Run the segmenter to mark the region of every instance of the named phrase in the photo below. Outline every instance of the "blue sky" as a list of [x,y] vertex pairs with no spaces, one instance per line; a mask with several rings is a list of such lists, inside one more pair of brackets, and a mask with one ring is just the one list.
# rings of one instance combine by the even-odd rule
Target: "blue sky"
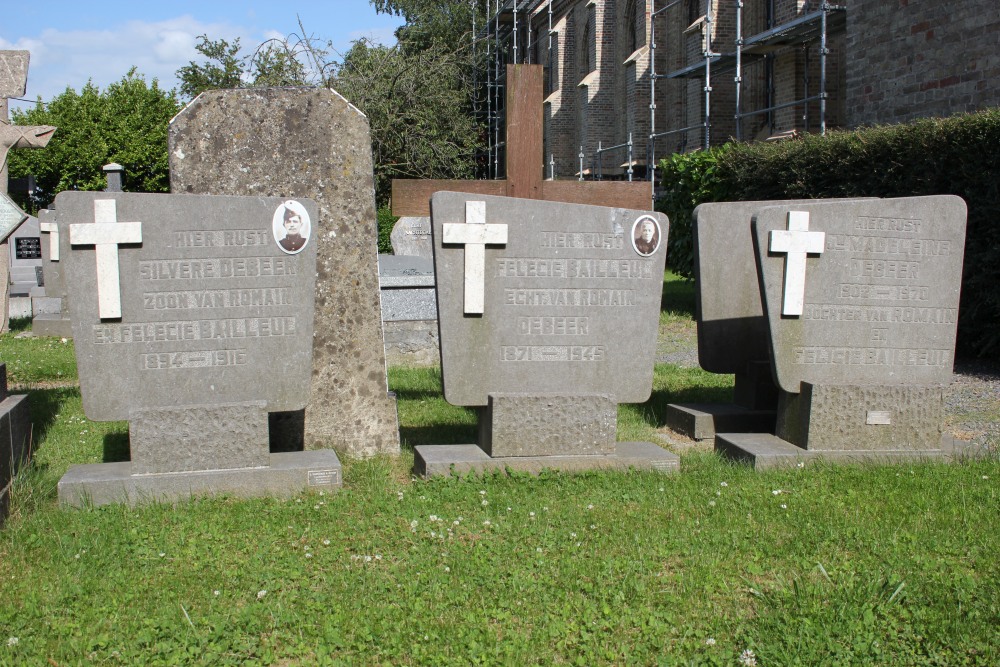
[[[393,31],[403,22],[399,17],[376,14],[368,0],[203,0],[199,1],[113,0],[0,0],[0,49],[28,49],[31,53],[26,97],[33,100],[40,95],[45,101],[62,92],[68,86],[78,90],[90,79],[101,88],[119,79],[134,65],[149,80],[156,78],[167,90],[177,85],[174,71],[201,56],[194,49],[198,35],[207,34],[211,39],[240,37],[242,46],[251,49],[267,39],[300,34],[299,18],[310,35],[332,43],[342,54],[354,40],[365,37],[387,44],[394,43]],[[11,100],[11,108],[27,105]]]

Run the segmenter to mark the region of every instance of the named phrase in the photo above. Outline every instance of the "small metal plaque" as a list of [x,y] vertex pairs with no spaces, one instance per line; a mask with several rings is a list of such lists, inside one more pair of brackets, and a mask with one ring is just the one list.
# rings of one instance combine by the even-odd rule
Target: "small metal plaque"
[[330,469],[328,470],[312,470],[308,471],[308,486],[327,486],[339,484],[339,471],[336,469]]
[[867,411],[866,425],[891,425],[891,413],[888,411]]

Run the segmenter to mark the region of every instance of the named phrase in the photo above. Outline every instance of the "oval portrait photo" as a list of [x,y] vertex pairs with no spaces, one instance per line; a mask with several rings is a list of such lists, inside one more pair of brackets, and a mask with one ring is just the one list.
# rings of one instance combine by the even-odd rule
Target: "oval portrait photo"
[[656,252],[659,245],[661,232],[658,221],[653,217],[649,215],[643,215],[636,220],[632,228],[633,246],[636,252],[642,256],[649,256]]
[[272,224],[274,238],[279,247],[287,254],[296,254],[302,251],[308,243],[311,230],[311,223],[308,214],[302,204],[293,200],[288,200],[279,205],[274,214]]

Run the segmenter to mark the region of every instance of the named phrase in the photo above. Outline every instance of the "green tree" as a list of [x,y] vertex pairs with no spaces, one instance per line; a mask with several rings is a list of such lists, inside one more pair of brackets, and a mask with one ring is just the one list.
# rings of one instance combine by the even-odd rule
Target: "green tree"
[[358,40],[347,54],[332,83],[333,87],[364,112],[370,121],[377,201],[382,205],[389,201],[392,178],[473,178],[475,170],[475,155],[481,147],[483,134],[471,110],[464,61],[454,52],[437,45],[408,55],[400,46],[388,47]]
[[32,151],[11,151],[8,158],[11,177],[35,175],[38,188],[30,201],[25,198],[18,202],[27,210],[35,211],[50,204],[57,193],[66,190],[103,190],[106,186],[106,177],[102,169],[105,164],[116,162],[125,167],[124,190],[140,192],[166,192],[169,188],[167,145],[168,123],[180,108],[175,92],[162,90],[155,79],[149,84],[133,67],[121,80],[108,86],[103,92],[89,81],[79,93],[70,88],[44,106],[40,100],[33,109],[12,111],[12,121],[19,125],[52,125],[58,128],[46,148]]
[[261,44],[253,53],[241,55],[240,39],[236,38],[231,45],[226,39],[212,40],[203,34],[194,48],[207,59],[203,62],[193,61],[177,70],[176,74],[180,82],[180,95],[187,100],[192,99],[205,90],[265,86],[295,86],[308,85],[310,81],[306,69],[299,57],[308,44],[318,54],[325,56],[325,52],[306,40],[287,39],[283,40],[272,39]]

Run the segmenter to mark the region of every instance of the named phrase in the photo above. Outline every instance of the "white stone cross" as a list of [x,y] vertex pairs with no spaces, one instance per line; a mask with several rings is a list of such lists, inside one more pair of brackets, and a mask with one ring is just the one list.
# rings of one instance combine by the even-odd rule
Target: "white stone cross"
[[121,318],[121,301],[118,246],[124,243],[138,243],[142,242],[141,222],[117,222],[116,202],[114,199],[94,200],[94,223],[71,224],[69,228],[71,245],[94,245],[96,254],[97,284],[99,312],[100,319]]
[[50,221],[39,221],[40,232],[49,233],[49,257],[50,261],[59,261],[59,229],[57,223]]
[[447,223],[443,225],[443,243],[464,244],[464,313],[469,314],[480,314],[484,313],[485,289],[485,244],[507,244],[508,226],[504,224],[486,224],[485,201],[466,201],[466,223]]
[[779,253],[786,253],[784,277],[784,289],[782,311],[783,315],[803,315],[807,253],[823,253],[825,241],[825,232],[809,232],[809,213],[804,211],[788,211],[788,230],[771,230],[769,241],[769,251]]

